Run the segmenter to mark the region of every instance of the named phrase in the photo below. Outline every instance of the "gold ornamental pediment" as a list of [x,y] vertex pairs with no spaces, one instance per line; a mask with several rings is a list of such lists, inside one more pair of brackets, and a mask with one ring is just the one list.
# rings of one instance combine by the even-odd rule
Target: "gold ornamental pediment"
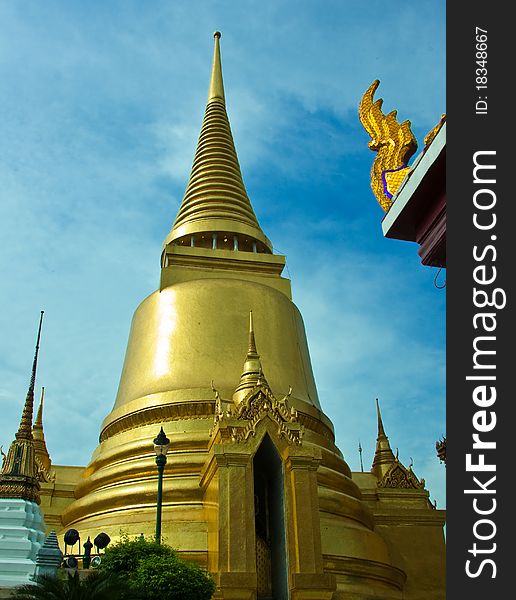
[[378,483],[378,488],[410,489],[422,489],[425,485],[425,480],[423,479],[419,480],[413,472],[411,468],[406,468],[396,459],[384,476]]
[[237,407],[231,402],[223,401],[215,389],[216,401],[214,423],[215,427],[226,441],[237,443],[246,441],[250,436],[255,436],[259,425],[264,419],[269,419],[275,424],[278,437],[283,438],[290,444],[301,445],[304,431],[304,427],[299,423],[298,414],[295,408],[290,406],[288,401],[291,391],[281,399],[275,397],[265,380],[252,388]]

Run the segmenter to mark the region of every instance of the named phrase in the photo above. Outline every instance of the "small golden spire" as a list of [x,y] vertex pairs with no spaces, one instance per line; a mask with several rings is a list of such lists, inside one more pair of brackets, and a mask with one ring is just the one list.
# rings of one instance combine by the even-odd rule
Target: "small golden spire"
[[377,398],[376,401],[378,429],[378,433],[374,458],[371,471],[380,479],[385,475],[394,461],[396,460],[390,446],[389,440],[385,433],[380,411],[379,402]]
[[378,398],[376,398],[377,419],[378,427],[378,437],[382,436],[386,438],[388,436],[386,436],[381,416]]
[[220,41],[221,33],[217,31],[214,34],[214,52],[211,77],[208,96],[208,104],[213,100],[218,100],[224,103],[225,99],[223,82],[221,61],[220,48]]
[[51,465],[51,461],[46,444],[43,428],[43,417],[42,419],[44,396],[45,389],[43,386],[42,389],[40,403],[32,431],[33,435],[36,458],[48,474]]
[[253,315],[251,310],[249,316],[249,344],[247,356],[249,358],[250,355],[253,355],[253,357],[258,357],[254,333],[253,322]]
[[33,436],[34,434],[36,429],[41,430],[42,430],[43,426],[42,421],[42,414],[45,388],[43,386],[42,388],[41,395],[38,410],[35,421],[34,420],[33,431]]
[[257,386],[267,383],[263,373],[260,357],[257,351],[254,332],[252,311],[250,311],[249,322],[248,347],[243,370],[239,383],[233,395],[233,400],[235,404],[239,404],[249,391]]

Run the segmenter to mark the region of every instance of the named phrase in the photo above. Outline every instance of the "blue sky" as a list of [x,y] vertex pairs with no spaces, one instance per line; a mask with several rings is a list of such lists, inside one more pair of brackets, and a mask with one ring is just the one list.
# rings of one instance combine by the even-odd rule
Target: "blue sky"
[[162,1],[45,1],[0,3],[0,237],[2,241],[0,311],[0,444],[7,448],[17,429],[30,374],[39,310],[46,310],[37,383],[45,386],[45,429],[48,448],[56,464],[86,464],[97,443],[101,420],[110,412],[116,394],[132,315],[138,303],[158,286],[161,245],[173,221],[186,186],[206,102],[215,30],[220,30],[227,107],[246,187],[261,225],[278,253],[285,253],[295,301],[303,313],[321,405],[335,425],[338,444],[352,469],[359,470],[358,439],[363,445],[365,470],[370,468],[376,437],[375,397],[379,397],[386,431],[405,465],[411,463],[441,507],[445,502],[445,472],[435,456],[435,440],[445,433],[445,292],[434,287],[435,270],[421,267],[415,244],[384,239],[380,228],[383,214],[368,185],[373,155],[367,148],[368,137],[357,118],[357,107],[364,90],[378,77],[385,112],[397,108],[400,120],[410,119],[421,150],[423,138],[445,111],[445,1],[396,2],[243,0],[238,2]]

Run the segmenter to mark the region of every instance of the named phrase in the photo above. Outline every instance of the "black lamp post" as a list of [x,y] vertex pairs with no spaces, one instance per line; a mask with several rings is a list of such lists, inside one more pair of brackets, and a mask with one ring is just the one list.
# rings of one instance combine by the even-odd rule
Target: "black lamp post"
[[161,523],[162,501],[163,478],[164,468],[167,461],[166,456],[170,442],[170,441],[165,434],[162,427],[161,428],[159,434],[154,440],[154,448],[156,455],[156,462],[158,469],[158,480],[157,503],[156,530],[156,541],[159,545],[161,542]]

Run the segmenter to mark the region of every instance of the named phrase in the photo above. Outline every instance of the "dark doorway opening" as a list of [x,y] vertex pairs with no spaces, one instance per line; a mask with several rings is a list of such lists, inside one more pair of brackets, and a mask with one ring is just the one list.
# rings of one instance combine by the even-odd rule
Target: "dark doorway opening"
[[284,484],[283,465],[279,455],[270,438],[266,435],[253,460],[254,478],[255,520],[257,572],[258,580],[257,597],[263,600],[288,600],[288,587],[284,499]]

